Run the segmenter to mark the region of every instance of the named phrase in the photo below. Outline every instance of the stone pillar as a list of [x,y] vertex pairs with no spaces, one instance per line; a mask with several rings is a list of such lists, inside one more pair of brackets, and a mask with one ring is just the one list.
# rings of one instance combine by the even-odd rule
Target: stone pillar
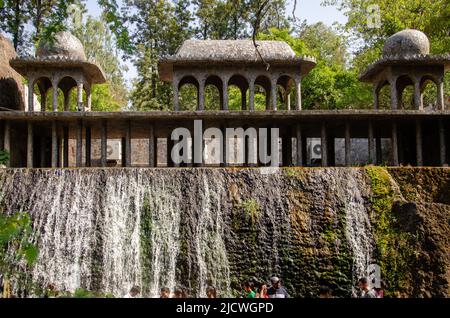
[[420,84],[420,79],[416,78],[414,81],[414,101],[415,109],[419,110],[423,110],[423,102],[421,89]]
[[327,135],[326,124],[324,123],[322,123],[321,130],[321,142],[322,160],[322,167],[324,167],[328,166],[328,150]]
[[127,167],[131,167],[132,163],[131,149],[131,122],[129,121],[128,120],[126,124],[125,139],[125,149],[126,159],[125,166]]
[[69,111],[70,97],[70,90],[64,92],[64,111]]
[[437,104],[438,110],[445,110],[444,93],[444,81],[442,80],[440,80],[437,85]]
[[91,128],[90,126],[86,126],[85,131],[85,166],[87,167],[91,167]]
[[252,77],[249,81],[249,110],[252,111],[255,109],[254,100],[255,81]]
[[77,120],[77,125],[76,130],[77,128],[76,135],[76,167],[82,167],[82,135],[83,123],[81,119]]
[[291,94],[290,92],[286,92],[286,108],[289,112],[291,109]]
[[229,108],[228,91],[228,78],[222,78],[222,104],[223,102],[222,110],[228,110]]
[[86,97],[86,102],[87,106],[86,104],[87,111],[92,111],[92,101],[91,92],[91,88],[89,85],[87,90]]
[[398,102],[399,104],[398,97],[398,92],[396,83],[396,79],[392,81],[391,82],[391,109],[393,110],[397,110],[398,108]]
[[287,126],[287,131],[282,138],[282,166],[289,167],[287,166],[292,166],[292,136],[291,127]]
[[28,80],[28,111],[31,112],[34,110],[34,79],[31,77],[29,77]]
[[101,123],[101,167],[106,167],[107,165],[107,122],[104,118]]
[[[3,148],[10,156],[11,158],[11,130],[10,123],[9,121],[5,121],[4,130],[4,137]],[[7,167],[10,167],[11,160],[8,160],[8,161],[6,164]]]
[[398,143],[398,138],[397,125],[394,121],[392,124],[392,133],[391,138],[392,142],[391,147],[392,145],[392,156],[393,166],[399,166],[399,162]]
[[221,149],[222,151],[221,155],[222,161],[220,165],[222,167],[226,167],[228,166],[228,162],[226,154],[227,153],[228,141],[226,137],[226,126],[223,126],[222,124],[221,128],[222,136],[223,136],[222,140],[222,144]]
[[302,110],[302,103],[301,86],[301,78],[299,78],[295,80],[295,84],[296,100],[296,110]]
[[247,98],[246,94],[247,90],[242,88],[241,90],[240,88],[241,94],[241,110],[246,110],[247,108]]
[[205,108],[205,104],[204,106],[205,100],[205,79],[203,78],[197,83],[199,84],[198,93],[198,109],[196,110],[203,111]]
[[172,84],[173,92],[173,97],[174,111],[179,111],[179,82],[178,78],[174,77],[173,80]]
[[351,165],[351,142],[350,125],[351,124],[347,123],[345,125],[345,166],[347,166],[347,167]]
[[55,80],[53,80],[52,83],[53,92],[52,107],[52,111],[55,112],[57,111],[58,103],[58,82]]
[[150,124],[149,127],[149,167],[157,167],[157,139],[155,135],[155,129],[154,124]]
[[51,143],[51,167],[53,168],[57,168],[58,164],[58,153],[57,134],[57,128],[56,121],[52,121]]
[[272,104],[271,109],[273,110],[277,110],[277,81],[276,79],[272,79],[271,82],[271,106]]
[[442,118],[440,121],[439,119],[439,145],[440,161],[440,165],[443,166],[447,166],[446,155],[446,146],[445,133],[445,129]]
[[304,163],[303,156],[304,156],[303,149],[303,139],[301,126],[298,122],[296,125],[296,163],[298,167],[303,166],[303,161]]
[[423,166],[423,157],[422,138],[422,128],[420,120],[417,120],[416,123],[416,162],[417,166]]
[[64,126],[63,131],[63,167],[66,168],[69,166],[69,130],[68,126]]
[[378,84],[376,85],[374,85],[372,92],[373,93],[374,107],[375,110],[379,109],[379,99]]
[[369,122],[368,127],[368,158],[369,164],[373,164],[375,163],[374,148],[374,135],[373,126],[372,122]]
[[27,125],[27,168],[33,168],[33,155],[34,151],[33,144],[33,126],[31,122],[28,122]]
[[44,93],[41,93],[41,112],[45,112],[46,110],[46,92],[42,92]]
[[83,101],[83,84],[82,82],[78,82],[77,85],[77,103],[78,111],[85,111],[85,109]]

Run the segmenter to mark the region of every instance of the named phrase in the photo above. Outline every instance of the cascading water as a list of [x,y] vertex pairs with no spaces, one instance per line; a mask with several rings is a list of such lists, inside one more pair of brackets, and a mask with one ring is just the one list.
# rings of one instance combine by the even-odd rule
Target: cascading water
[[346,185],[342,194],[344,197],[346,217],[346,236],[353,254],[353,266],[352,270],[354,284],[357,279],[368,276],[368,268],[371,263],[374,246],[374,242],[369,215],[366,203],[362,196],[361,181],[361,174],[354,170],[348,170],[348,172],[344,178]]
[[[343,233],[344,237],[338,241],[347,243],[353,269],[343,269],[338,279],[350,281],[364,275],[371,258],[374,243],[368,213],[368,186],[362,169],[319,169],[301,170],[302,176],[298,179],[286,176],[283,171],[272,175],[262,175],[258,169],[68,169],[64,170],[0,170],[1,204],[5,213],[24,211],[31,213],[40,254],[32,273],[34,280],[43,287],[53,283],[58,290],[73,291],[79,287],[120,297],[126,294],[133,285],[141,286],[143,297],[159,297],[160,287],[178,288],[184,286],[192,297],[204,297],[208,285],[216,286],[219,296],[228,297],[239,291],[242,281],[254,277],[263,282],[274,274],[283,277],[292,294],[314,296],[314,286],[318,286],[316,271],[332,270],[327,259],[342,250],[337,247],[332,250],[321,252],[324,229],[333,224],[336,232]],[[333,277],[322,272],[322,277]],[[341,224],[340,215],[345,219]]]

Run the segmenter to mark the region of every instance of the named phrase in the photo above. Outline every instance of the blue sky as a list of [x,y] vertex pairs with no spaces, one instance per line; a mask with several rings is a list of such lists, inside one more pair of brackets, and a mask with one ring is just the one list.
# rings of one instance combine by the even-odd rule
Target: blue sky
[[[321,0],[297,0],[296,17],[299,20],[306,20],[310,24],[321,21],[330,26],[335,22],[344,23],[348,20],[347,19],[342,12],[341,12],[335,7],[330,6],[324,7],[320,5]],[[96,0],[87,0],[86,2],[89,15],[95,16],[99,16],[101,13]],[[130,86],[132,79],[136,77],[136,70],[130,62],[125,63],[129,70],[125,74],[128,86]],[[287,9],[289,15],[291,15],[293,5],[293,1],[291,0]],[[118,2],[120,5],[120,0]]]

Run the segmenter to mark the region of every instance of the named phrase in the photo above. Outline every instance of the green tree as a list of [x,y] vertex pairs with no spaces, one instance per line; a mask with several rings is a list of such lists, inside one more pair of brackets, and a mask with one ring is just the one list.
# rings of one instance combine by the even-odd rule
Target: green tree
[[33,235],[32,222],[28,213],[17,213],[9,216],[0,214],[0,272],[4,281],[7,282],[14,281],[19,287],[31,291],[32,283],[30,278],[26,270],[33,266],[37,260],[38,256],[38,250],[36,246],[33,242]]
[[[117,56],[119,55],[115,40],[108,27],[104,15],[97,19],[90,16],[84,17],[85,10],[83,6],[78,5],[71,7],[70,22],[69,29],[82,43],[84,47],[86,55],[89,59],[95,60],[102,68],[106,74],[107,82],[106,84],[94,86],[92,94],[92,109],[97,111],[104,110],[119,110],[127,105],[127,91],[124,78],[122,71],[124,67]],[[71,100],[76,100],[76,97]]]

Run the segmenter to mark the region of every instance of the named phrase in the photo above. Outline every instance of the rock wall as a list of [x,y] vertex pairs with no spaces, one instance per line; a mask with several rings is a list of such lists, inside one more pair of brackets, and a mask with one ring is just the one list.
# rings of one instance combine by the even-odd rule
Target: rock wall
[[268,175],[257,169],[120,169],[0,170],[1,206],[4,212],[28,211],[33,218],[40,254],[38,262],[31,274],[40,287],[53,283],[61,290],[73,290],[78,287],[121,296],[134,284],[142,286],[144,296],[155,297],[162,286],[187,288],[191,296],[205,296],[206,285],[217,286],[220,296],[236,296],[245,280],[264,282],[272,275],[280,276],[291,295],[298,297],[317,297],[319,286],[329,285],[337,297],[349,297],[358,277],[365,276],[369,264],[378,264],[387,287],[386,294],[393,297],[448,297],[450,277],[450,169],[386,168],[369,167],[365,168],[287,168]]

